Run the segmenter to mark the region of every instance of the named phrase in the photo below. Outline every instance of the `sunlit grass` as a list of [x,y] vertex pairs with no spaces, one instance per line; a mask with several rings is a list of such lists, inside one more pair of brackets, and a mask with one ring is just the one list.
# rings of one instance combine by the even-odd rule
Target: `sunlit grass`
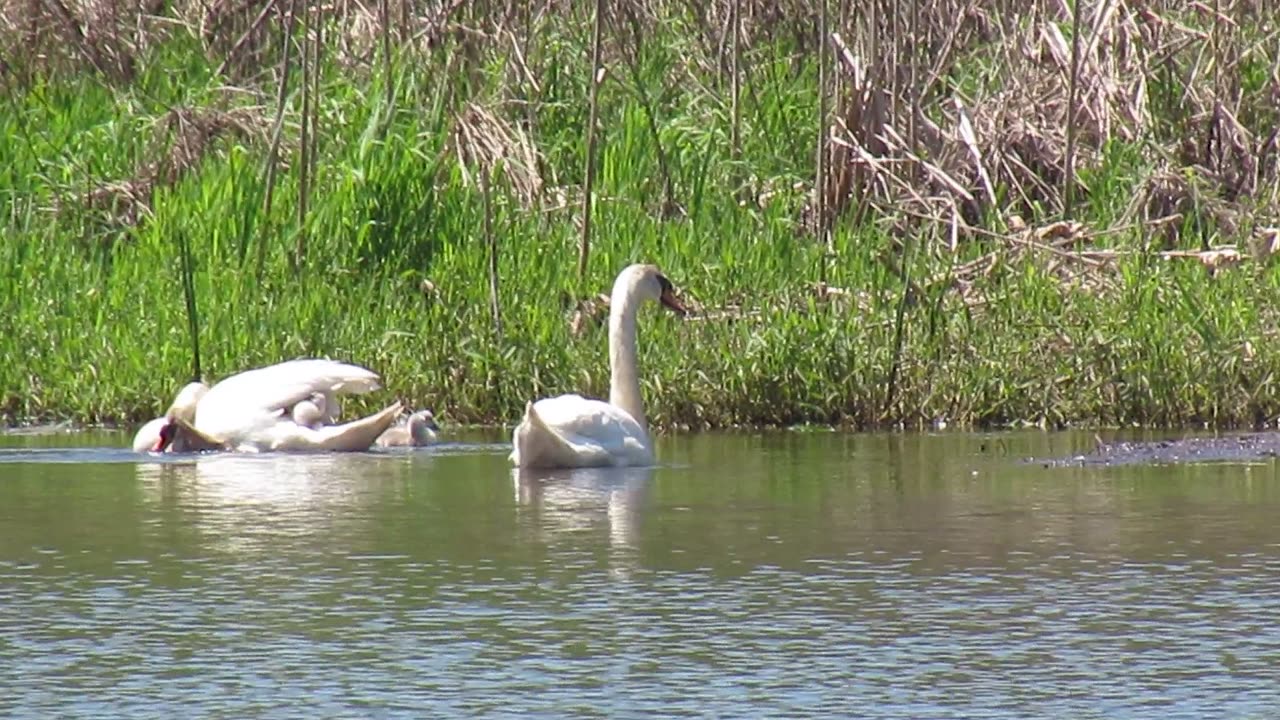
[[[318,101],[320,143],[309,213],[300,221],[294,113],[270,212],[264,212],[265,137],[230,133],[173,185],[156,187],[141,221],[122,224],[119,207],[87,207],[82,198],[104,180],[128,178],[157,155],[157,122],[172,105],[235,107],[272,102],[267,95],[246,99],[214,86],[207,67],[175,39],[133,90],[110,89],[87,75],[27,89],[0,115],[1,299],[0,413],[6,422],[56,419],[122,423],[155,414],[192,372],[178,237],[191,242],[203,369],[207,379],[298,356],[328,356],[367,365],[384,375],[389,392],[455,422],[511,423],[528,399],[556,392],[607,393],[608,369],[603,325],[574,336],[568,320],[582,294],[575,273],[577,200],[572,192],[530,205],[499,175],[494,187],[493,227],[498,239],[502,334],[496,333],[489,310],[482,198],[457,156],[457,100],[448,101],[443,55],[397,60],[394,107],[386,105],[382,75],[326,69]],[[1211,275],[1197,263],[1164,261],[1150,253],[1138,232],[1117,232],[1099,244],[1128,250],[1110,286],[1065,283],[1044,269],[1051,257],[1028,254],[994,262],[964,295],[934,280],[998,247],[973,241],[948,252],[942,237],[880,217],[839,224],[827,281],[846,294],[821,297],[815,288],[823,253],[800,222],[812,178],[815,99],[813,63],[796,61],[782,45],[753,48],[754,83],[742,106],[742,158],[730,157],[727,106],[706,87],[668,83],[675,41],[639,58],[648,107],[621,65],[601,107],[602,143],[588,289],[606,293],[616,272],[632,261],[656,262],[707,315],[686,321],[648,310],[641,323],[642,378],[652,420],[663,425],[710,426],[815,423],[926,426],[941,418],[953,423],[1234,424],[1267,420],[1280,405],[1274,335],[1276,273],[1253,265]],[[538,55],[537,138],[546,176],[571,189],[581,180],[586,93],[585,38],[561,27],[543,33]],[[1082,170],[1084,222],[1115,225],[1132,202],[1148,157],[1138,144],[1109,144],[1102,165]],[[509,69],[494,61],[481,76],[477,102],[498,98]],[[663,215],[664,187],[651,116],[680,209]],[[904,277],[925,289],[922,297],[907,292]],[[294,254],[305,233],[305,257]]]

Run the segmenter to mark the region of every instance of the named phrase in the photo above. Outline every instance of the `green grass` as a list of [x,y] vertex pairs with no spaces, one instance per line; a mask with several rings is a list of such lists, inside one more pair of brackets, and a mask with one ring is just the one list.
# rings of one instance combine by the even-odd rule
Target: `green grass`
[[[554,24],[545,29],[530,64],[540,87],[510,91],[512,74],[499,53],[483,63],[472,99],[518,121],[526,111],[503,101],[526,92],[533,106],[545,180],[570,189],[563,209],[550,193],[531,207],[499,176],[493,188],[503,323],[498,337],[490,318],[481,193],[467,182],[455,153],[461,84],[442,74],[448,53],[396,56],[394,107],[387,106],[378,61],[358,70],[325,66],[318,100],[319,154],[309,213],[299,222],[297,122],[302,97],[292,92],[281,168],[270,213],[264,213],[266,134],[225,135],[176,183],[153,191],[149,214],[131,226],[112,208],[87,208],[82,196],[103,181],[129,178],[169,142],[156,123],[170,107],[265,105],[266,128],[274,111],[274,89],[238,95],[221,88],[196,45],[180,33],[155,46],[132,87],[110,89],[93,74],[64,75],[10,91],[0,119],[0,234],[0,420],[10,423],[65,419],[89,423],[127,423],[158,413],[192,372],[179,247],[191,243],[203,370],[208,379],[298,356],[326,356],[364,364],[383,374],[389,392],[454,422],[510,423],[529,399],[563,391],[607,394],[608,368],[603,325],[573,337],[567,318],[584,292],[607,292],[615,273],[631,261],[655,262],[705,311],[733,310],[684,322],[654,309],[641,319],[642,378],[652,421],[667,426],[832,424],[918,426],[942,417],[959,424],[1252,424],[1280,414],[1279,357],[1275,347],[1277,272],[1254,264],[1211,275],[1195,262],[1160,259],[1134,229],[1105,237],[1102,246],[1133,250],[1098,288],[1062,280],[1047,253],[1011,253],[1003,240],[967,240],[952,254],[939,230],[913,226],[905,237],[891,216],[838,223],[828,280],[850,294],[827,302],[814,293],[823,251],[799,226],[813,164],[816,101],[812,58],[795,58],[782,40],[751,49],[751,91],[742,102],[742,159],[729,155],[729,111],[714,77],[675,82],[679,42],[650,42],[638,62],[639,85],[619,59],[601,95],[601,142],[590,275],[581,286],[575,276],[577,196],[583,165],[588,33]],[[1144,144],[1115,142],[1080,173],[1088,192],[1078,217],[1091,227],[1113,227],[1154,165]],[[663,190],[649,112],[666,155],[682,217],[661,217]],[[989,252],[995,261],[962,295],[937,280]],[[765,204],[740,203],[740,191],[777,190]],[[904,275],[924,289],[903,307]],[[299,233],[307,237],[307,253],[295,268]],[[1256,62],[1242,81],[1258,85]]]

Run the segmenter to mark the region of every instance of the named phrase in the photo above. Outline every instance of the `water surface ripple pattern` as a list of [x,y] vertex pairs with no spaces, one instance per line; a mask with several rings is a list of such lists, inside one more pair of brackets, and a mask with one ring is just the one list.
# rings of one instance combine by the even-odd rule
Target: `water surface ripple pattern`
[[0,438],[0,714],[7,717],[586,716],[851,716],[873,718],[1033,717],[1280,717],[1280,485],[1273,462],[1174,467],[1044,468],[1015,462],[1018,456],[1062,454],[1092,441],[1075,435],[851,435],[787,433],[663,438],[657,469],[521,473],[508,469],[498,437],[432,448],[338,456],[224,456],[156,462],[79,439]]

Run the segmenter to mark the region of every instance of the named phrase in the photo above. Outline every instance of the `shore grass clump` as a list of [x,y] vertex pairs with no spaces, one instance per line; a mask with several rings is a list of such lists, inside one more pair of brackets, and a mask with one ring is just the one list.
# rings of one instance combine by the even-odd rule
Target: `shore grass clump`
[[779,3],[733,0],[686,4],[647,0],[542,5],[388,0],[370,4],[0,1],[0,48],[0,82],[0,234],[0,420],[126,423],[155,415],[198,367],[208,380],[297,356],[321,355],[369,365],[384,376],[390,391],[453,422],[509,423],[528,399],[565,391],[608,393],[604,293],[619,269],[635,260],[658,263],[697,310],[688,321],[657,315],[641,327],[642,379],[653,423],[694,428],[818,423],[860,427],[948,424],[1264,425],[1280,415],[1276,253],[1280,246],[1280,48],[1266,3],[1092,2]]

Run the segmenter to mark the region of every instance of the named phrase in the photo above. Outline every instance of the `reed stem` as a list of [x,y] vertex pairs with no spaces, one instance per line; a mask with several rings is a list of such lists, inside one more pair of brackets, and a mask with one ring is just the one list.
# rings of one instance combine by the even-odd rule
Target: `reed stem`
[[602,29],[605,10],[605,0],[596,0],[595,5],[591,75],[589,82],[589,116],[587,128],[584,188],[582,203],[582,229],[580,238],[577,271],[579,283],[585,282],[590,252],[594,185],[596,166],[596,129],[598,114],[598,90],[602,80],[601,60]]
[[276,182],[279,151],[283,130],[286,105],[288,84],[291,68],[293,38],[297,14],[297,0],[293,0],[289,7],[289,15],[284,34],[281,65],[277,95],[277,105],[271,139],[266,160],[266,177],[262,209],[262,233],[259,239],[257,262],[257,273],[260,279],[265,262],[267,241],[272,233],[271,212]]
[[1081,43],[1082,9],[1083,0],[1074,0],[1072,4],[1072,31],[1071,54],[1066,123],[1066,143],[1064,155],[1063,190],[1063,217],[1070,220],[1074,214],[1075,160],[1077,133],[1078,99],[1081,58],[1080,47]]
[[502,326],[499,291],[499,263],[497,239],[493,229],[492,177],[493,168],[481,168],[478,174],[482,190],[483,204],[483,228],[488,254],[488,272],[490,304],[493,325],[496,338],[502,338]]
[[200,381],[202,377],[202,372],[199,341],[199,318],[194,280],[194,260],[186,228],[180,228],[178,232],[178,236],[180,268],[192,355],[192,381]]

